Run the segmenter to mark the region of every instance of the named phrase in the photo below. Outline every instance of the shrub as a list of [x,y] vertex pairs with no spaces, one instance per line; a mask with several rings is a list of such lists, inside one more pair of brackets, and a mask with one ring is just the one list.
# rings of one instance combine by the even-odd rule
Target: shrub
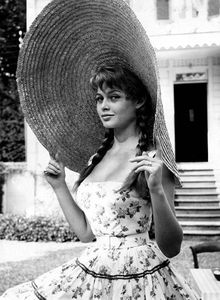
[[62,242],[69,241],[77,241],[79,240],[73,231],[72,232],[67,222],[63,218],[59,217],[34,216],[30,217],[6,214],[0,214],[0,239],[14,240],[25,241],[45,241],[43,242],[50,241]]

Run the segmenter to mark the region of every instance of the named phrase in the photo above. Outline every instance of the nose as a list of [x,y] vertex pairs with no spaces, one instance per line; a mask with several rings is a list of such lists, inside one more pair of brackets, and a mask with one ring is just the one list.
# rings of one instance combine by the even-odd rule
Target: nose
[[102,102],[101,104],[101,108],[104,112],[105,111],[109,109],[109,106],[108,99],[105,97]]

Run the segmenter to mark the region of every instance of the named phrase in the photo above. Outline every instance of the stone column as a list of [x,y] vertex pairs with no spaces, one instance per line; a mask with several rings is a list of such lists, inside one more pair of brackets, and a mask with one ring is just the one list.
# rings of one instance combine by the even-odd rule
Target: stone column
[[[31,180],[30,185],[28,185],[29,203],[25,208],[25,212],[28,216],[36,213],[36,200],[38,192],[37,189],[38,174],[41,173],[44,166],[48,160],[49,157],[47,152],[39,142],[27,123],[25,123],[25,132],[26,154],[27,171],[29,174],[29,180]],[[43,8],[50,1],[40,0],[26,0],[26,9],[27,9],[26,13],[27,31],[31,24],[36,17]]]

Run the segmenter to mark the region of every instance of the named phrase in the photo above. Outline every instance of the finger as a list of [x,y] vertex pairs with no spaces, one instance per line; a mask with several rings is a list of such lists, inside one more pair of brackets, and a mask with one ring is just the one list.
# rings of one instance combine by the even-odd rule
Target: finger
[[56,168],[56,167],[48,165],[45,170],[48,172],[53,172],[60,173],[61,171]]
[[[152,172],[155,168],[155,165],[148,161],[149,162],[145,161],[143,161],[138,163],[133,167],[134,168],[130,171],[132,171],[136,173],[136,172],[145,171],[151,170]],[[150,169],[147,168],[152,168]]]
[[149,158],[154,158],[156,156],[156,152],[158,151],[155,150],[149,150],[151,151],[147,151],[147,156],[151,157]]
[[64,165],[61,159],[61,153],[60,155],[61,151],[60,153],[59,149],[55,155],[55,160],[57,161],[61,168],[64,168]]
[[142,166],[151,166],[149,167],[153,166],[152,163],[153,162],[143,160],[139,162],[135,164],[136,165],[132,168],[135,169]]
[[49,171],[52,170],[58,173],[62,172],[61,171],[61,170],[57,168],[57,167],[50,164],[49,164],[46,169],[47,170]]
[[157,151],[156,152],[156,158],[157,158],[161,159],[162,155],[162,149],[160,141],[158,137],[154,138],[156,139],[156,147]]
[[55,155],[56,156],[54,156],[50,154],[50,157],[51,161],[55,162],[54,163],[54,164],[58,164],[59,168],[63,168],[64,166],[64,165],[60,159],[60,151],[58,150]]
[[50,175],[57,176],[60,174],[56,172],[55,171],[46,169],[44,172],[45,175],[48,176],[52,176]]
[[55,160],[58,162],[60,162],[60,151],[58,150],[55,155]]
[[59,163],[58,164],[55,160],[51,159],[48,166],[52,166],[60,170],[61,170]]
[[128,160],[131,162],[138,162],[143,160],[144,161],[145,160],[150,161],[154,161],[152,158],[146,155],[140,155],[142,156],[137,156]]
[[142,154],[143,156],[147,156],[151,158],[154,158],[156,154],[156,150],[155,149],[151,149],[153,150],[143,151]]
[[153,169],[153,167],[147,166],[142,166],[133,171],[136,173],[138,173],[144,171],[150,173],[152,173]]

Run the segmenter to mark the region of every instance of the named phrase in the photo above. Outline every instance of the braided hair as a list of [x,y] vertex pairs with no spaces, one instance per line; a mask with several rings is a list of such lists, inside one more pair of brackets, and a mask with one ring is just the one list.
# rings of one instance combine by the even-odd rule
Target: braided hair
[[[148,91],[136,74],[125,68],[120,66],[103,66],[98,69],[90,81],[91,87],[96,92],[98,88],[103,89],[104,84],[110,88],[118,88],[125,92],[127,99],[142,103],[136,112],[136,124],[139,131],[139,140],[136,149],[136,156],[141,155],[145,151],[151,150],[153,146],[153,128],[154,118],[151,98]],[[114,138],[114,129],[109,129],[106,133],[103,141],[100,147],[91,159],[91,163],[83,170],[74,186],[74,190],[76,190],[83,180],[91,173],[94,168],[102,159],[108,150],[112,147]],[[126,179],[120,190],[134,188],[139,193],[141,197],[145,198],[148,189],[143,172],[139,173],[131,172]]]
[[89,162],[87,167],[84,168],[74,186],[73,189],[75,191],[85,178],[91,173],[94,168],[102,159],[106,153],[111,147],[113,143],[114,135],[113,129],[109,129],[111,130],[106,131],[105,136],[101,145],[97,151],[92,157]]
[[[154,143],[153,133],[153,129],[154,117],[151,110],[149,110],[149,103],[145,100],[144,104],[136,111],[136,123],[139,130],[139,138],[138,143],[136,147],[136,156],[140,156],[145,151],[149,151],[155,148]],[[136,173],[132,170],[119,190],[134,189],[144,199],[149,199],[148,186],[145,177],[144,172]]]

